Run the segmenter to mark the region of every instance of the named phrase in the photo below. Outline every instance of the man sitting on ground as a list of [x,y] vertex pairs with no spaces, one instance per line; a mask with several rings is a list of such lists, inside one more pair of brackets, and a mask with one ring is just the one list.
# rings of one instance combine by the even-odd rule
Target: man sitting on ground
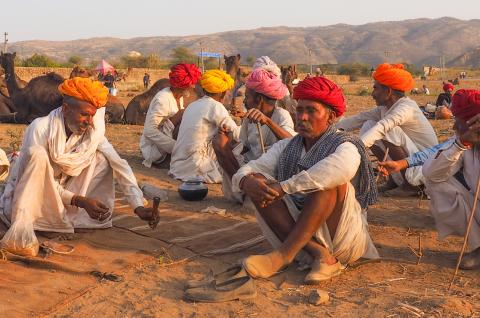
[[244,260],[244,268],[253,277],[268,278],[291,262],[302,249],[313,258],[312,269],[305,279],[306,283],[316,283],[340,274],[344,264],[349,264],[362,257],[379,257],[376,249],[371,240],[364,211],[368,206],[376,201],[377,191],[374,177],[367,152],[360,140],[346,133],[337,130],[334,124],[336,118],[342,116],[346,108],[345,99],[339,87],[325,77],[312,77],[302,81],[294,90],[294,98],[298,100],[296,120],[298,135],[290,139],[284,139],[274,144],[267,153],[241,167],[232,179],[233,189],[246,195],[251,198],[257,210],[257,219],[263,232],[276,250],[267,254],[251,256]]
[[[237,140],[233,140],[233,136],[226,130],[220,127],[219,133],[214,140],[213,144],[216,156],[223,172],[223,179],[222,186],[225,197],[242,202],[244,200],[240,197],[234,197],[231,191],[231,178],[237,171],[239,167],[252,160],[259,158],[262,154],[262,147],[267,149],[279,140],[292,137],[295,134],[293,121],[288,111],[276,106],[278,100],[284,97],[288,90],[281,80],[273,74],[261,68],[258,68],[251,73],[246,82],[246,88],[245,105],[247,109],[246,113],[241,115],[243,119],[242,125],[240,131],[240,144],[237,144]],[[264,144],[260,145],[260,138],[258,128],[261,124],[260,130]]]
[[[430,199],[430,210],[435,220],[439,238],[442,239],[449,235],[465,235],[468,221],[474,202],[474,194],[476,190],[480,172],[480,156],[478,149],[480,142],[480,91],[460,89],[453,96],[451,109],[456,119],[455,123],[456,137],[455,142],[426,161],[422,169],[426,180],[426,189]],[[468,240],[468,248],[470,252],[463,258],[460,268],[465,269],[473,269],[480,268],[480,209],[478,205]]]
[[[379,160],[383,160],[386,149],[389,148],[389,157],[393,160],[400,160],[408,157],[416,152],[438,144],[437,136],[431,125],[422,113],[416,102],[405,96],[405,92],[412,89],[414,81],[410,73],[404,69],[403,65],[380,64],[373,74],[374,82],[372,96],[378,106],[372,110],[360,113],[342,120],[338,123],[338,128],[349,131],[360,128],[360,137],[366,147],[371,149],[374,154]],[[388,191],[384,194],[390,195],[407,196],[415,195],[419,192],[417,186],[423,184],[423,178],[420,167],[412,167],[398,175],[393,175],[385,190],[392,189],[397,185],[401,186],[396,189]]]
[[114,178],[116,178],[131,207],[140,218],[149,221],[152,217],[152,209],[144,208],[144,200],[133,173],[127,162],[121,158],[105,137],[104,106],[107,101],[108,89],[99,82],[84,78],[78,77],[64,81],[58,89],[64,96],[64,102],[62,106],[54,110],[47,116],[36,119],[26,129],[20,153],[9,174],[3,195],[0,199],[0,218],[8,225],[15,222],[17,217],[22,214],[22,219],[32,220],[35,230],[48,232],[73,233],[75,228],[108,228],[112,226],[111,220],[115,197]]
[[222,175],[219,169],[219,165],[212,144],[213,139],[218,132],[219,127],[224,127],[225,130],[231,131],[233,135],[233,139],[238,140],[240,128],[236,124],[225,107],[222,103],[225,97],[226,91],[232,89],[235,81],[225,72],[221,70],[209,70],[203,74],[200,80],[201,85],[206,94],[204,97],[194,102],[185,110],[178,134],[177,140],[173,148],[169,174],[173,177],[185,181],[197,177],[201,177],[206,183],[218,183],[222,182]]
[[452,99],[452,94],[454,89],[454,85],[450,83],[446,82],[448,83],[444,83],[443,86],[444,93],[439,94],[439,95],[436,102],[436,106],[445,106],[449,108],[450,108]]
[[152,163],[159,164],[163,162],[172,152],[176,138],[175,134],[181,122],[184,110],[183,102],[183,98],[189,96],[189,90],[194,87],[201,75],[199,69],[193,64],[177,64],[171,68],[169,75],[170,87],[166,87],[155,95],[151,102],[147,113],[143,132],[140,143],[141,152],[144,158],[143,164],[147,167],[151,167]]

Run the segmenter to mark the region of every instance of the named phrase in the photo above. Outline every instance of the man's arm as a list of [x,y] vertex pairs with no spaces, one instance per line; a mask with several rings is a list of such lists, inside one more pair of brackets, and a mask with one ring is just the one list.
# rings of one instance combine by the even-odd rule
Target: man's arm
[[349,142],[347,142],[338,146],[334,153],[331,154],[317,163],[309,169],[300,172],[289,179],[281,182],[281,187],[285,192],[290,194],[300,192],[314,192],[333,188],[350,181],[355,175],[359,167],[361,158],[356,146]]
[[[173,132],[175,126],[168,117],[170,108],[169,101],[164,98],[154,98],[151,103],[144,125],[144,135],[156,145],[161,150],[168,153],[171,153],[175,144],[175,140],[169,135],[164,132]],[[159,129],[161,127],[163,131]]]
[[462,164],[462,160],[464,153],[467,149],[461,145],[454,142],[446,149],[440,152],[436,155],[428,159],[423,165],[422,172],[425,178],[433,182],[442,182],[446,181],[457,172],[461,168]]
[[380,111],[381,111],[379,107],[376,107],[371,110],[359,113],[355,115],[347,117],[342,117],[336,125],[338,129],[343,129],[341,130],[349,131],[361,128],[364,123],[369,120],[373,120],[376,121],[380,120]]

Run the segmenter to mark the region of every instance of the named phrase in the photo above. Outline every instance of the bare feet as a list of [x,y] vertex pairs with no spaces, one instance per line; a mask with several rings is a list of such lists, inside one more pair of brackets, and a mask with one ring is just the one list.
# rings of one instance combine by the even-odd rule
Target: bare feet
[[243,262],[243,266],[250,276],[254,278],[269,278],[275,274],[284,267],[289,264],[289,261],[279,252],[276,250],[264,255],[255,255],[247,257]]

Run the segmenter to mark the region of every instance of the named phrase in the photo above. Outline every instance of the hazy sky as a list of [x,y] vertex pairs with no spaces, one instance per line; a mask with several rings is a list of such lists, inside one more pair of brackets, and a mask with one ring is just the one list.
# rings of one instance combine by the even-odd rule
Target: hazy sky
[[175,0],[166,1],[162,0],[94,0],[18,0],[12,1],[2,0],[0,12],[0,32],[8,31],[10,42],[38,39],[47,40],[63,40],[107,36],[125,38],[144,36],[179,35],[205,34],[224,31],[274,26],[316,26],[340,23],[357,24],[380,21],[400,20],[423,17],[432,18],[450,16],[466,20],[480,18],[480,0],[401,0],[397,1],[381,0],[336,0],[332,1],[318,0],[245,0],[231,1],[209,0],[197,1]]

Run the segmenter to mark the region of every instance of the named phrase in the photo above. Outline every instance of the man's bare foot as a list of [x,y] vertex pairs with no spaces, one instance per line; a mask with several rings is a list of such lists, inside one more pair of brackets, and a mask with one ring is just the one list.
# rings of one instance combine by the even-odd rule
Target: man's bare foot
[[264,255],[255,255],[247,257],[243,262],[243,266],[250,276],[254,278],[268,278],[272,276],[280,270],[285,266],[289,264],[288,260],[279,252],[275,250],[275,251],[269,253]]
[[74,233],[62,233],[56,232],[40,231],[36,231],[37,235],[44,237],[50,240],[52,240],[54,239],[58,241],[66,241],[73,240],[74,238]]

